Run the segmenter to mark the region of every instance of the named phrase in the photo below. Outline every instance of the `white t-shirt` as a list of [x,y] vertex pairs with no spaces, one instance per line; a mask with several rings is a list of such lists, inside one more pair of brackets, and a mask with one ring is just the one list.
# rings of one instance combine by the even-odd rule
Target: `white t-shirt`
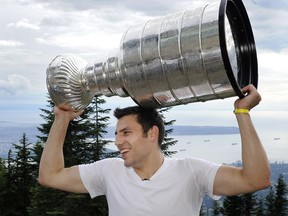
[[79,165],[80,175],[84,185],[92,198],[101,195],[106,195],[108,203],[110,216],[180,216],[190,216],[199,215],[200,209],[205,193],[214,199],[220,198],[213,195],[213,184],[216,173],[220,165],[203,160],[190,158],[180,159],[165,158],[164,162],[155,174],[148,180],[143,181],[136,173],[132,167],[125,167],[123,159],[117,158],[111,158],[98,161],[93,164]]

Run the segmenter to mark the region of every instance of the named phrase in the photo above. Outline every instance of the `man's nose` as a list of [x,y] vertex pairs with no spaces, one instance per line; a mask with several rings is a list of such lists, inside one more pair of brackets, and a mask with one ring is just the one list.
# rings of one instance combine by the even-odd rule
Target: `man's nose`
[[117,147],[121,145],[122,143],[123,145],[124,140],[123,142],[123,138],[120,138],[122,137],[118,134],[116,134],[115,137],[115,144]]

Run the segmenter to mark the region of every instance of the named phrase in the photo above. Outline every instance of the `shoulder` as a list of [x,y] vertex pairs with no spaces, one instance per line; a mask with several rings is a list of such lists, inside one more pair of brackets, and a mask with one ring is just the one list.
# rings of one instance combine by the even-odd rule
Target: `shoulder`
[[104,159],[94,162],[95,163],[103,164],[116,165],[123,165],[124,163],[123,159],[119,158],[108,158]]
[[184,172],[188,170],[194,172],[194,173],[201,172],[209,171],[214,170],[218,170],[218,168],[222,165],[220,164],[214,163],[210,161],[202,159],[196,158],[192,158],[186,157],[188,158],[170,158],[166,159],[169,167],[173,167],[177,169],[182,169]]
[[217,164],[210,161],[198,158],[192,158],[189,157],[185,158],[167,158],[167,163],[178,165],[196,166],[201,165],[205,165],[203,166],[207,165],[209,166],[210,165],[217,165]]
[[118,166],[123,166],[124,162],[121,158],[107,158],[88,164],[83,164],[78,167],[81,169],[86,168],[90,169],[94,168],[95,169],[101,169],[114,168]]
[[110,175],[114,175],[112,174],[116,171],[114,170],[122,170],[124,166],[124,163],[122,159],[120,158],[106,158],[108,159],[103,159],[89,164],[85,164],[79,165],[79,169],[80,175],[83,180],[84,176],[86,178],[97,179],[102,177],[100,176]]

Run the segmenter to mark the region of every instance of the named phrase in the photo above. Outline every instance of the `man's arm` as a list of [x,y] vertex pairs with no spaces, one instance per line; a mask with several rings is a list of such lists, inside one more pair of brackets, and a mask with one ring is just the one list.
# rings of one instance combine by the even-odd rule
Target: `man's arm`
[[41,185],[58,189],[72,192],[87,193],[87,191],[82,183],[80,176],[79,170],[78,166],[74,166],[69,168],[65,168],[64,165],[63,146],[69,122],[82,113],[80,112],[66,111],[55,106],[54,113],[55,117],[50,132],[41,157],[39,169],[39,176],[38,180]]
[[[270,178],[271,174],[269,162],[267,156],[251,120],[249,113],[237,113],[236,116],[240,131],[242,146],[242,156],[243,168],[238,168],[224,165],[220,167],[216,175],[214,183],[214,194],[228,196],[253,192],[270,186]],[[234,106],[238,109],[246,109],[250,110],[261,101],[261,97],[253,85],[250,85],[243,88],[243,92],[248,94],[245,98],[236,100]]]

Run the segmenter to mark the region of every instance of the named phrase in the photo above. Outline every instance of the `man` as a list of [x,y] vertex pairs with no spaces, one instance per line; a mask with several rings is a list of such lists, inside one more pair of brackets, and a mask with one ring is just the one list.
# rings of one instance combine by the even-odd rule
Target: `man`
[[268,187],[270,183],[270,169],[267,157],[250,117],[249,111],[261,101],[261,97],[253,85],[249,85],[242,89],[246,96],[242,99],[237,99],[234,104],[237,121],[239,126],[242,143],[242,154],[243,168],[215,164],[204,160],[188,158],[182,159],[163,158],[160,147],[164,134],[163,122],[156,110],[148,110],[138,107],[133,107],[122,109],[116,109],[114,114],[118,120],[115,133],[115,144],[121,153],[122,159],[118,158],[105,159],[91,164],[64,168],[64,162],[62,148],[66,132],[69,122],[82,113],[55,108],[55,118],[41,158],[39,174],[39,181],[42,185],[67,191],[81,193],[90,193],[92,198],[99,195],[107,195],[110,216],[118,216],[153,215],[157,216],[168,215],[199,215],[203,197],[206,194],[216,199],[221,195],[234,195],[252,192]]

